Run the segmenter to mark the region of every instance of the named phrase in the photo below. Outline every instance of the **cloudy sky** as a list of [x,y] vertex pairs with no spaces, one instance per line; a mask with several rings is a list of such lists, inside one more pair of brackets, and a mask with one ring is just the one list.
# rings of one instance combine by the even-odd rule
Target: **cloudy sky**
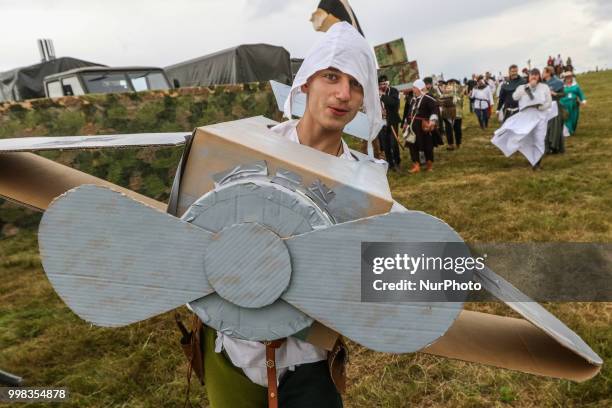
[[[70,0],[0,0],[0,71],[35,63],[39,60],[36,38],[53,38],[57,55],[74,57],[113,66],[130,65],[166,66],[242,43],[267,43],[284,46],[295,57],[304,57],[311,44],[322,34],[314,32],[308,19],[319,0],[110,0],[102,1]],[[523,66],[529,58],[537,66],[543,65],[549,54],[561,53],[563,57],[571,56],[578,71],[592,70],[597,66],[612,68],[612,0],[437,0],[421,1],[409,0],[349,0],[371,45],[404,37],[409,59],[418,59],[421,74],[442,73],[447,77],[461,77],[477,72],[504,70],[512,62]]]

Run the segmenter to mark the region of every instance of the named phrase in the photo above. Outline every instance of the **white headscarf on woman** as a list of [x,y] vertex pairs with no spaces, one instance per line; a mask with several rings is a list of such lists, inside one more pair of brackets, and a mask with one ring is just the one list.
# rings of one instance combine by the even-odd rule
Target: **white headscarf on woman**
[[324,34],[320,40],[308,53],[295,77],[289,96],[285,102],[284,109],[284,115],[291,120],[292,102],[296,95],[301,92],[301,86],[307,83],[308,79],[318,71],[332,67],[355,78],[363,86],[364,98],[364,110],[369,122],[368,155],[373,156],[372,142],[376,137],[383,124],[381,106],[378,87],[376,65],[373,50],[361,34],[351,25],[345,22],[340,22],[335,24]]

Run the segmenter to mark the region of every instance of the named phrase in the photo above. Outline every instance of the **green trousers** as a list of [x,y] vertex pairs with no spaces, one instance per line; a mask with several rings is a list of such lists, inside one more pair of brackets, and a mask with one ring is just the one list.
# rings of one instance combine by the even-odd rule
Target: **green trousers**
[[215,353],[215,346],[216,332],[215,330],[205,326],[204,331],[204,342],[203,346],[204,362],[204,381],[211,408],[267,408],[267,388],[254,383],[245,375],[241,368],[235,367],[226,357],[223,353]]
[[[267,388],[256,384],[249,380],[241,369],[233,365],[223,353],[215,353],[215,347],[216,331],[206,326],[204,332],[203,350],[204,354],[204,380],[208,398],[211,408],[267,408]],[[326,360],[314,363],[304,364],[297,367],[295,371],[290,371],[282,377],[279,386],[279,408],[342,408],[342,400],[332,381]]]

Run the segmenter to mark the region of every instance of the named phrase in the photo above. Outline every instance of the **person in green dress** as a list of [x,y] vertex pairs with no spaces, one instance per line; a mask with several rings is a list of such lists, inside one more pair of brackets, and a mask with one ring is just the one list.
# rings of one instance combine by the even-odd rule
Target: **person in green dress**
[[584,94],[577,82],[574,80],[574,76],[572,72],[568,71],[563,74],[564,82],[564,97],[559,102],[568,113],[568,116],[564,123],[570,135],[574,135],[578,124],[580,105],[584,105],[587,102]]

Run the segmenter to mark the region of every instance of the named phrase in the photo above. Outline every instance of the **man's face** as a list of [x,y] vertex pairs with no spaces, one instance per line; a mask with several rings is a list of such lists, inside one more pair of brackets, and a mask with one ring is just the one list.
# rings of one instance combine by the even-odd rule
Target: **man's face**
[[433,84],[431,83],[426,83],[426,87],[427,91],[431,90],[433,86]]
[[306,84],[302,86],[302,90],[307,96],[307,111],[320,126],[327,130],[342,130],[356,115],[363,103],[364,96],[363,88],[355,78],[336,69],[332,68],[328,68],[320,71],[311,76]]
[[515,79],[518,75],[518,67],[514,67],[509,69],[509,78],[511,79]]
[[549,71],[548,70],[544,70],[542,74],[544,80],[549,80],[551,77],[551,75]]
[[417,88],[418,87],[413,87],[413,94],[417,97],[421,96],[422,94],[422,93],[421,89]]

